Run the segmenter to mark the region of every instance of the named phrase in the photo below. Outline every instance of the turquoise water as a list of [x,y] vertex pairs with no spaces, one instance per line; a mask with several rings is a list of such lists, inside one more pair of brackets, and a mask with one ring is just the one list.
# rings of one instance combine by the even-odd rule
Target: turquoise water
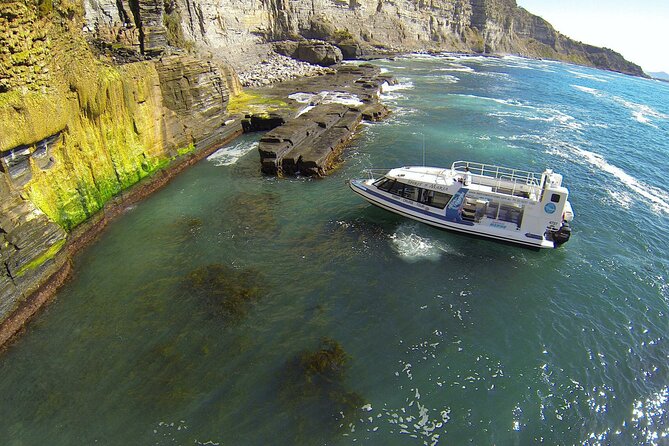
[[[365,126],[348,150],[343,167],[324,180],[266,178],[259,174],[255,135],[246,136],[176,178],[169,186],[130,210],[76,260],[74,277],[0,360],[0,439],[7,445],[137,444],[304,445],[588,444],[639,445],[669,443],[669,322],[669,253],[665,240],[669,230],[669,85],[558,63],[509,58],[417,57],[377,62],[401,81],[383,96],[395,112],[386,122]],[[424,139],[426,164],[443,165],[462,159],[539,171],[549,167],[563,174],[576,215],[572,239],[561,249],[537,252],[440,231],[373,208],[354,195],[344,182],[367,168],[421,163]],[[321,350],[321,357],[334,358],[330,368],[308,369],[305,352]]]

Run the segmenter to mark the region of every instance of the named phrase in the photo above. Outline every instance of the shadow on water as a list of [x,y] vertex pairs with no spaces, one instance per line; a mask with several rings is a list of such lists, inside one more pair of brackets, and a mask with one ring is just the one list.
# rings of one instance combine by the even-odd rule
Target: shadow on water
[[335,436],[339,435],[355,421],[365,401],[361,395],[347,387],[347,374],[350,367],[350,357],[336,340],[329,338],[322,338],[317,349],[302,351],[286,362],[280,377],[280,403],[292,416],[291,424],[294,430],[292,440],[293,444],[314,444],[313,432],[320,432],[322,442],[328,442]]

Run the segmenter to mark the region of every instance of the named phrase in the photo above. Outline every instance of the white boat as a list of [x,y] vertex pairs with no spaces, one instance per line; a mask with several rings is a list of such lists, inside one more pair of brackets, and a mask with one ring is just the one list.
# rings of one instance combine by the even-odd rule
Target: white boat
[[402,167],[389,170],[370,169],[365,171],[370,177],[348,181],[352,190],[374,205],[409,218],[440,228],[536,248],[554,248],[568,241],[571,234],[570,224],[574,214],[568,199],[568,189],[562,186],[562,176],[548,169],[541,174],[498,166],[467,161],[455,161],[450,168],[426,167]]

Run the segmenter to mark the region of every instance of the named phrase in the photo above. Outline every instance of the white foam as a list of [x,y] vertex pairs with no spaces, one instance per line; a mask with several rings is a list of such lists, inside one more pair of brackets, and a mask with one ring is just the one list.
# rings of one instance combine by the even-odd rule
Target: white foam
[[617,205],[625,209],[629,209],[633,200],[633,198],[629,192],[623,191],[618,191],[607,189],[606,191],[609,196],[611,201]]
[[659,112],[647,105],[635,103],[613,95],[612,99],[616,102],[622,105],[632,112],[633,119],[640,123],[645,124],[657,129],[658,127],[652,123],[651,118],[658,120],[668,120],[669,116]]
[[593,95],[594,96],[599,97],[603,97],[604,95],[601,91],[594,88],[587,87],[578,85],[574,85],[572,84],[571,86],[576,89]]
[[382,83],[381,90],[380,100],[388,102],[392,102],[396,101],[405,97],[405,96],[401,94],[401,91],[410,90],[414,88],[414,84],[408,80],[403,80],[399,79],[401,80],[396,84],[390,85],[386,82]]
[[311,93],[298,92],[289,95],[288,98],[292,99],[299,103],[310,103],[310,101],[317,95],[315,95]]
[[471,95],[453,95],[468,98],[472,98],[480,100],[490,101],[519,110],[517,111],[498,111],[487,113],[488,116],[503,118],[507,117],[524,119],[530,121],[541,121],[551,123],[556,123],[562,127],[574,130],[580,130],[584,126],[573,117],[556,109],[548,108],[539,108],[521,103],[517,101],[509,99],[502,99],[479,96]]
[[461,80],[457,77],[452,75],[434,75],[432,76],[428,76],[427,79],[434,80],[435,80],[441,83],[452,84],[458,83]]
[[489,71],[477,71],[474,73],[478,76],[490,77],[500,79],[510,79],[510,75],[506,73],[493,72]]
[[327,104],[332,103],[336,103],[351,106],[360,106],[364,103],[355,95],[347,92],[329,91],[321,91],[320,93],[315,94],[300,92],[294,93],[288,96],[289,98],[294,100],[299,103],[314,105],[320,103]]
[[531,115],[522,112],[506,111],[502,111],[490,113],[487,114],[488,116],[502,118],[517,118],[529,121],[537,121],[550,123],[554,123],[563,128],[574,130],[579,130],[583,128],[583,125],[577,121],[571,116],[563,113],[557,110],[547,109],[538,109],[537,112],[546,114],[545,116]]
[[669,194],[665,191],[643,183],[639,181],[618,167],[607,162],[605,158],[598,154],[574,147],[573,152],[591,164],[603,171],[611,174],[619,180],[634,192],[650,201],[654,209],[669,214]]
[[444,56],[431,54],[423,53],[409,53],[411,54],[404,55],[400,58],[406,59],[419,60],[429,60],[429,61],[441,58]]
[[244,142],[233,145],[234,146],[223,147],[207,157],[207,160],[213,163],[217,166],[225,166],[234,164],[244,155],[258,147],[258,142]]
[[453,63],[446,67],[438,69],[441,71],[456,72],[458,72],[472,73],[476,71],[472,68],[461,64]]
[[403,260],[412,263],[422,260],[436,261],[440,260],[443,254],[458,254],[453,248],[442,242],[426,237],[417,234],[419,225],[414,223],[402,223],[390,237],[391,242],[394,249]]
[[[569,159],[573,159],[573,154],[602,171],[611,174],[636,195],[644,198],[649,201],[653,210],[658,213],[664,213],[669,214],[669,192],[653,186],[644,183],[638,180],[620,168],[609,163],[603,156],[583,149],[574,145],[562,143],[557,147],[554,142],[547,142],[539,137],[533,136],[532,138],[552,147],[546,152]],[[627,197],[623,194],[609,191],[609,195],[624,207],[627,201]]]
[[585,79],[591,80],[603,83],[607,83],[608,81],[609,80],[593,75],[571,70],[567,70],[567,71],[575,76],[575,77]]
[[406,80],[401,80],[396,84],[390,85],[386,82],[383,83],[380,90],[384,93],[405,90],[410,90],[414,88],[413,82]]
[[323,99],[323,103],[336,103],[351,106],[360,106],[364,103],[359,99],[357,95],[352,94],[344,92],[331,92]]
[[580,91],[587,93],[599,98],[605,99],[623,106],[630,111],[632,119],[642,124],[650,126],[657,129],[658,128],[653,122],[653,120],[669,120],[669,115],[664,114],[645,104],[641,104],[630,101],[618,96],[613,95],[609,95],[599,90],[593,88],[576,85],[571,86]]
[[509,99],[503,99],[467,94],[453,94],[452,96],[460,97],[470,99],[485,101],[491,101],[503,105],[514,107],[536,110],[535,107],[523,104],[515,100]]

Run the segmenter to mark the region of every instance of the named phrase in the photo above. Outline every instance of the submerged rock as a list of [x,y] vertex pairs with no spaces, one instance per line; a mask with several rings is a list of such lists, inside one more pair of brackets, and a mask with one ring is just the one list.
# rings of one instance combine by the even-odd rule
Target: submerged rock
[[299,360],[299,366],[306,382],[314,384],[318,380],[324,380],[329,382],[343,378],[348,365],[348,361],[349,357],[338,342],[329,338],[324,338],[319,349],[314,351],[306,351],[301,354]]
[[221,317],[227,322],[237,322],[246,317],[252,305],[264,295],[258,270],[250,269],[239,270],[223,264],[209,264],[191,271],[186,277],[186,282],[189,289],[204,305],[211,314]]
[[303,351],[287,362],[281,387],[283,401],[293,410],[301,414],[297,424],[305,423],[311,426],[320,425],[323,432],[336,432],[342,425],[342,419],[352,419],[365,403],[364,398],[356,392],[346,387],[346,375],[349,368],[350,357],[336,340],[324,337],[316,350]]

